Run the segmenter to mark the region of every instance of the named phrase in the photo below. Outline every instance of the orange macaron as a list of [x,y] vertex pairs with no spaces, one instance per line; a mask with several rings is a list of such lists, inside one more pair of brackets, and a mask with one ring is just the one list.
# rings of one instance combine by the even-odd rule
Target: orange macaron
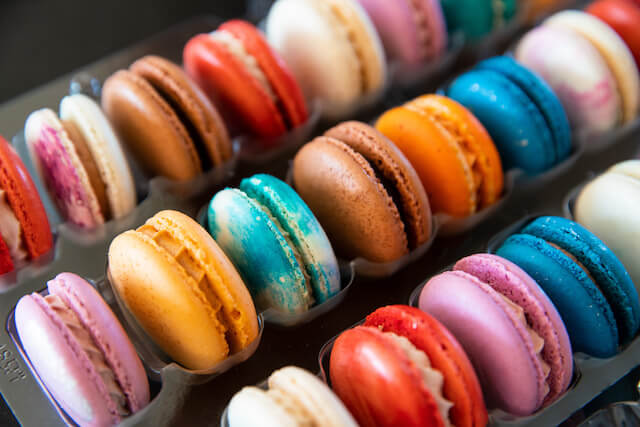
[[483,126],[468,110],[458,103],[446,97],[438,95],[426,95],[417,98],[402,106],[389,110],[378,119],[376,128],[394,142],[409,160],[417,172],[428,195],[433,212],[446,214],[459,218],[471,215],[496,202],[502,195],[504,183],[503,170],[498,152],[491,138]]

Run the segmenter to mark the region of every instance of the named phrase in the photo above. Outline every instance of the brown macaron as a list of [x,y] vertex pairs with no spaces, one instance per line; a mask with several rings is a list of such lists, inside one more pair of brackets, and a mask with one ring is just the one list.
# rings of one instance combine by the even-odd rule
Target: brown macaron
[[180,67],[169,61],[156,56],[145,56],[132,64],[129,70],[120,70],[106,80],[102,93],[102,107],[117,132],[145,172],[152,176],[158,175],[181,181],[190,180],[207,170],[223,163],[232,156],[232,147],[227,129],[218,112],[202,92]]
[[389,139],[367,124],[351,121],[338,125],[304,146],[296,155],[293,162],[293,184],[300,195],[309,206],[324,228],[338,254],[347,259],[361,257],[374,262],[389,262],[397,259],[429,240],[432,232],[431,211],[426,193],[416,172],[402,153]]

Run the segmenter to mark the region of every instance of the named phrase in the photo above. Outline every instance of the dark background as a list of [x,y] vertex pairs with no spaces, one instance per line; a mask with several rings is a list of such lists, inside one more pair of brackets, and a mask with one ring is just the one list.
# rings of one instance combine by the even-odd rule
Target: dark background
[[[244,0],[182,0],[178,2],[162,0],[115,0],[103,1],[67,0],[58,1],[46,0],[0,0],[0,104],[10,100],[28,90],[47,83],[57,77],[72,71],[161,31],[177,23],[202,14],[215,14],[225,19],[243,16],[246,8]],[[4,402],[0,399],[0,426],[13,426],[17,424]]]
[[153,0],[113,0],[103,1],[69,0],[56,1],[48,0],[0,0],[0,103],[7,101],[19,94],[46,82],[165,29],[174,24],[200,14],[215,14],[225,18],[242,16],[245,10],[245,0],[183,0],[179,1]]

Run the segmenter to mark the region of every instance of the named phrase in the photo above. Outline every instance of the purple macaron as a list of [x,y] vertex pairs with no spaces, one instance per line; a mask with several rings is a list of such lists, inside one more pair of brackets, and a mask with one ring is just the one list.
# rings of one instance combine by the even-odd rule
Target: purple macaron
[[48,283],[48,296],[35,293],[21,297],[15,310],[15,323],[22,346],[33,368],[59,406],[80,426],[109,426],[117,424],[125,417],[143,408],[149,401],[149,384],[142,364],[134,348],[114,314],[93,287],[83,279],[71,273],[62,273]]
[[383,42],[388,57],[408,66],[414,66],[441,56],[446,49],[448,40],[446,25],[440,2],[436,0],[357,0],[369,14]]
[[453,269],[434,277],[426,284],[420,296],[419,307],[434,316],[448,328],[459,341],[469,356],[480,379],[488,405],[516,415],[528,415],[556,400],[569,386],[573,372],[572,352],[567,331],[557,311],[547,296],[530,276],[514,264],[498,256],[486,254],[477,254],[460,260]]

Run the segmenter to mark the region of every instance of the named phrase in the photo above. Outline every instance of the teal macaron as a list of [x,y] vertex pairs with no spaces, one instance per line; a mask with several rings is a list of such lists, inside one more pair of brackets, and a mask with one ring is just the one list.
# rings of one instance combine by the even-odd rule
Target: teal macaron
[[515,17],[517,12],[518,0],[441,0],[441,3],[445,17],[449,33],[462,32],[465,36],[471,40],[476,40],[503,26]]
[[508,237],[496,253],[518,265],[530,275],[548,295],[560,313],[567,328],[574,350],[598,357],[610,357],[616,354],[619,346],[624,345],[634,338],[640,326],[640,303],[637,292],[629,275],[620,261],[595,235],[580,225],[568,219],[544,215],[532,221],[516,234]]
[[472,70],[463,74],[453,81],[446,90],[446,95],[457,101],[469,109],[480,120],[492,137],[498,149],[505,169],[519,168],[532,175],[544,172],[567,158],[571,151],[571,131],[567,115],[560,101],[543,79],[508,56],[499,56],[481,62]]
[[340,291],[340,275],[337,261],[327,236],[317,220],[305,203],[291,187],[281,180],[267,174],[258,174],[242,180],[239,189],[227,188],[217,193],[210,202],[207,214],[209,231],[239,271],[260,309],[272,308],[289,313],[302,313],[315,304],[322,304]]

